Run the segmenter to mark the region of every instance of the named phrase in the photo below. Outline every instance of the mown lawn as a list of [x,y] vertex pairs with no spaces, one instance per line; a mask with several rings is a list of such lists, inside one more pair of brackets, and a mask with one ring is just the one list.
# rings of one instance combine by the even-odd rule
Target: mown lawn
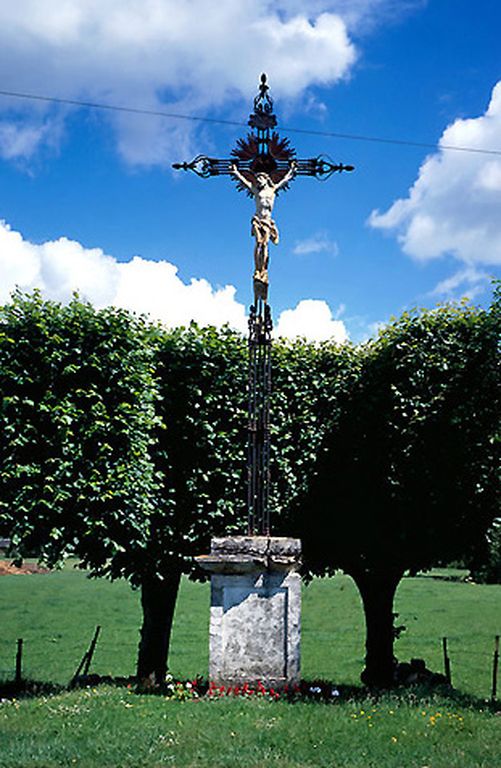
[[[442,671],[441,637],[448,636],[454,683],[462,695],[434,698],[419,692],[368,700],[362,690],[346,692],[343,686],[357,685],[363,662],[363,618],[356,590],[348,577],[340,576],[315,581],[304,590],[302,654],[304,678],[326,678],[339,685],[343,695],[333,704],[233,700],[177,702],[154,696],[136,695],[129,689],[104,687],[0,704],[0,768],[52,768],[58,766],[202,766],[296,767],[303,766],[409,768],[497,768],[501,763],[501,717],[486,701],[490,693],[494,636],[501,633],[501,587],[439,581],[428,577],[403,580],[397,596],[398,622],[408,627],[395,647],[400,660],[421,656],[431,668]],[[1,631],[0,636],[0,678],[12,676],[17,637],[25,640],[25,673],[38,680],[68,683],[98,624],[103,627],[92,670],[100,674],[125,675],[133,674],[140,619],[138,596],[126,584],[87,580],[83,574],[68,567],[63,572],[40,576],[8,576],[0,578]],[[190,677],[207,672],[209,586],[184,582],[182,586],[172,641],[171,670],[178,677]]]
[[5,768],[48,768],[77,765],[83,768],[98,766],[137,768],[145,766],[244,766],[248,768],[322,766],[330,768],[423,768],[471,768],[478,766],[499,768],[500,718],[493,714],[454,704],[444,699],[411,702],[388,696],[376,703],[369,700],[351,701],[334,704],[288,704],[280,702],[234,700],[186,702],[166,701],[157,697],[136,695],[124,689],[98,688],[4,706],[0,711],[0,764]]

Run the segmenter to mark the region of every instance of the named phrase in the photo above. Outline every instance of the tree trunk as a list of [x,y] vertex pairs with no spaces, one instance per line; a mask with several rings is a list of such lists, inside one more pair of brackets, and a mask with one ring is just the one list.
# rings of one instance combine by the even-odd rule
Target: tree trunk
[[173,572],[167,579],[150,578],[143,581],[141,588],[141,600],[143,616],[137,666],[137,676],[139,680],[149,680],[153,684],[160,684],[165,680],[170,639],[173,618],[181,575],[181,572]]
[[390,687],[395,683],[394,676],[396,661],[393,653],[394,635],[394,624],[393,603],[396,590],[404,571],[382,570],[381,571],[353,572],[351,574],[360,592],[364,607],[366,626],[366,654],[365,661],[366,665],[361,677],[362,682],[369,686],[380,687]]

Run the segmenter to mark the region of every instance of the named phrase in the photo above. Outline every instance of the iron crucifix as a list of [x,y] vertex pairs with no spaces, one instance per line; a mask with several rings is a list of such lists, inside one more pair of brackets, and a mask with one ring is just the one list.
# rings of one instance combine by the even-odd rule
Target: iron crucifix
[[254,99],[254,109],[248,122],[253,131],[243,139],[238,139],[236,148],[232,150],[230,159],[220,159],[199,155],[190,162],[174,163],[172,168],[192,171],[203,178],[224,175],[232,176],[237,183],[237,188],[253,197],[257,209],[251,221],[251,235],[255,238],[253,283],[254,289],[254,308],[267,303],[269,279],[268,274],[269,254],[268,249],[269,243],[278,244],[279,232],[272,215],[276,195],[289,187],[289,183],[297,176],[310,176],[324,181],[335,172],[352,171],[353,166],[334,163],[328,156],[322,155],[308,159],[297,159],[295,150],[291,147],[288,139],[279,137],[275,129],[277,123],[265,73],[261,77],[258,96]]
[[271,341],[272,323],[270,307],[268,303],[268,284],[269,243],[277,244],[279,239],[278,229],[272,216],[276,197],[281,191],[285,191],[296,176],[310,176],[321,180],[326,179],[336,172],[352,171],[354,167],[335,163],[324,155],[308,159],[298,159],[287,138],[281,138],[275,129],[277,122],[265,75],[263,75],[248,123],[252,130],[245,138],[238,139],[229,159],[220,159],[199,155],[190,162],[175,163],[174,168],[193,172],[203,178],[225,175],[233,177],[239,191],[244,191],[255,200],[255,212],[251,221],[251,235],[255,238],[253,283],[254,291],[254,302],[250,309],[249,317],[248,440],[247,489],[248,535],[270,535],[270,403],[271,381]]

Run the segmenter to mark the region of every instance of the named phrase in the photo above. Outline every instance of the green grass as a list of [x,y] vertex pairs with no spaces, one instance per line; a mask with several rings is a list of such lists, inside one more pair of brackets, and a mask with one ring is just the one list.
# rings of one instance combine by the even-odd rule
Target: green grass
[[0,577],[0,598],[2,625],[3,629],[0,638],[0,676],[5,676],[5,671],[13,669],[17,638],[24,639],[24,669],[27,677],[67,684],[92,638],[96,625],[102,625],[102,637],[96,649],[94,670],[100,674],[127,675],[133,673],[137,648],[140,611],[137,593],[132,591],[127,583],[120,581],[111,583],[100,580],[90,580],[81,572],[68,565],[63,571],[45,575],[7,576]]
[[132,768],[142,766],[243,766],[251,768],[323,766],[330,768],[421,768],[426,765],[435,768],[494,768],[499,766],[499,716],[455,705],[444,699],[427,700],[416,703],[388,696],[375,703],[371,700],[349,701],[334,705],[237,700],[176,702],[149,696],[137,696],[126,689],[100,688],[6,705],[0,708],[0,763],[3,768],[52,768],[77,765],[83,768],[99,766]]
[[[363,692],[332,705],[239,700],[176,702],[153,696],[138,696],[127,690],[103,687],[0,705],[0,768],[110,767],[197,766],[297,767],[302,766],[409,768],[493,768],[501,765],[501,717],[482,701],[489,696],[494,635],[501,632],[501,586],[487,586],[435,580],[428,577],[403,580],[396,599],[399,621],[409,627],[395,646],[401,660],[419,656],[433,669],[442,670],[441,637],[448,636],[454,684],[464,693],[463,698],[421,698],[416,694],[386,696],[377,701],[363,698]],[[126,675],[133,674],[140,619],[138,595],[122,582],[88,581],[83,573],[67,567],[63,572],[40,576],[10,576],[0,578],[0,677],[12,676],[17,637],[25,639],[25,674],[40,680],[68,683],[90,641],[96,624],[103,626],[92,669],[99,674]],[[343,685],[358,685],[364,655],[363,616],[358,595],[351,579],[341,576],[315,581],[303,591],[302,675],[306,678],[322,677]],[[171,670],[178,677],[207,674],[209,587],[185,581],[182,585],[172,639]]]

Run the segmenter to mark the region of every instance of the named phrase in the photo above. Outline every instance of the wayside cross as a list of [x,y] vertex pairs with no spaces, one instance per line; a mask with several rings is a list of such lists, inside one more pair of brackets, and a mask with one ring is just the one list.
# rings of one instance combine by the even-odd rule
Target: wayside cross
[[229,158],[221,159],[198,155],[191,162],[175,163],[172,168],[194,172],[199,177],[232,176],[239,191],[246,191],[254,200],[256,209],[251,222],[251,235],[255,238],[253,279],[254,302],[250,308],[249,321],[249,389],[248,494],[248,535],[270,535],[270,434],[269,427],[271,379],[271,337],[272,327],[271,312],[268,303],[268,284],[269,243],[278,244],[279,232],[272,215],[276,195],[289,188],[290,183],[298,176],[307,176],[326,181],[333,173],[354,170],[353,166],[334,162],[326,155],[299,160],[288,139],[280,137],[276,129],[277,122],[265,74],[263,74],[248,124],[252,130],[246,137],[239,139]]

